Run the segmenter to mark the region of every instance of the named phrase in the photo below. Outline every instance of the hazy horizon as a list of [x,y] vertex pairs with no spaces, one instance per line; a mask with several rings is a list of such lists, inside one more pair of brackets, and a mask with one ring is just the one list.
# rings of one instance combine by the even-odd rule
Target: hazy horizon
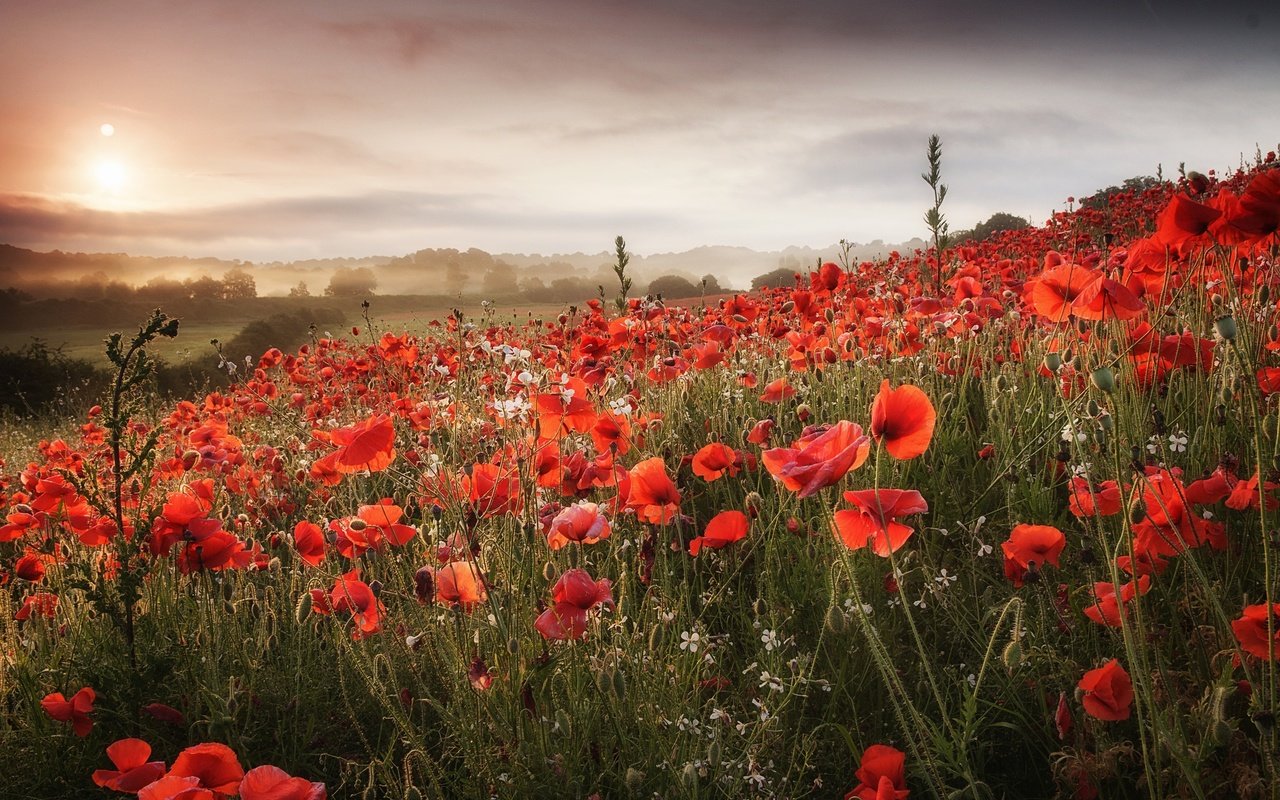
[[0,37],[0,63],[14,79],[0,87],[0,241],[37,250],[203,256],[259,262],[407,254],[423,247],[548,254],[601,252],[621,233],[637,253],[673,253],[708,244],[765,250],[826,246],[838,240],[898,242],[921,236],[931,196],[920,178],[928,134],[942,135],[948,218],[961,229],[1003,210],[1041,223],[1066,200],[1158,169],[1229,169],[1280,138],[1280,11],[1261,0],[1207,2],[1132,0],[1029,4],[990,0],[960,5],[937,0],[913,4],[729,2],[635,4],[554,0],[536,5],[500,0],[462,5],[388,0],[359,4],[318,2],[108,3],[13,4]]

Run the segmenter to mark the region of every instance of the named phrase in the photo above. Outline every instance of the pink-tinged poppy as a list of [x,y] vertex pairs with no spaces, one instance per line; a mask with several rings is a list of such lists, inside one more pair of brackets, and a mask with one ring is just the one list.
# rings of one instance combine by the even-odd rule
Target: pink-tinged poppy
[[484,577],[473,561],[454,561],[433,571],[437,601],[468,612],[487,600],[487,594]]
[[534,627],[543,638],[552,641],[580,640],[585,634],[587,623],[587,611],[571,603],[559,602],[544,610],[535,621]]
[[116,768],[115,770],[95,770],[92,775],[93,782],[98,786],[119,792],[135,794],[142,788],[160,779],[165,774],[165,763],[161,761],[148,761],[152,748],[146,741],[134,738],[126,738],[115,742],[106,748],[107,755]]
[[689,545],[689,553],[693,556],[697,556],[703,547],[718,549],[741,540],[747,535],[750,525],[747,515],[742,512],[734,510],[727,510],[719,513],[709,521],[702,535],[694,538]]
[[1268,615],[1266,603],[1247,606],[1242,610],[1242,616],[1231,623],[1232,630],[1240,645],[1242,650],[1260,659],[1272,660],[1280,654],[1280,603],[1273,604],[1271,612],[1273,636],[1268,637]]
[[1066,691],[1061,691],[1059,696],[1057,708],[1054,715],[1054,724],[1060,741],[1065,741],[1073,728],[1074,724],[1072,715],[1067,700]]
[[762,457],[766,469],[788,489],[795,492],[802,499],[838,482],[845,474],[864,463],[870,451],[870,440],[859,425],[846,421],[840,421],[833,426],[810,428],[791,447],[770,449],[763,452]]
[[1122,610],[1134,597],[1146,594],[1150,588],[1150,575],[1144,574],[1135,581],[1124,584],[1117,593],[1114,583],[1098,582],[1094,584],[1094,601],[1083,608],[1083,612],[1093,622],[1111,627],[1120,627]]
[[61,692],[48,694],[41,702],[41,706],[47,715],[56,721],[70,723],[75,734],[82,738],[88,735],[94,723],[89,717],[97,695],[91,687],[83,687],[68,701]]
[[932,438],[936,421],[936,412],[927,395],[915,385],[904,385],[891,390],[889,380],[884,380],[871,408],[871,435],[878,443],[882,443],[892,457],[902,460],[912,459],[924,453],[928,448]]
[[887,745],[875,744],[866,748],[862,756],[859,768],[854,774],[860,783],[845,795],[845,800],[905,800],[909,795],[905,780],[905,753]]
[[333,613],[350,613],[355,626],[352,632],[352,638],[357,640],[373,635],[381,630],[381,618],[385,609],[368,584],[359,579],[359,569],[353,569],[337,579],[328,596],[328,608]]
[[339,473],[347,474],[365,471],[374,472],[385,470],[395,459],[395,429],[388,415],[376,415],[369,419],[347,427],[336,429],[328,434],[329,440],[339,448],[322,460]]
[[262,765],[249,770],[244,776],[239,786],[240,800],[327,800],[327,792],[323,783],[309,781],[304,778],[291,776],[280,768],[270,765]]
[[1060,556],[1066,544],[1066,539],[1062,532],[1056,527],[1045,525],[1018,524],[1011,532],[1009,539],[1002,544],[1005,575],[1013,581],[1015,588],[1020,588],[1028,572],[1041,568],[1047,563],[1056,567],[1060,567]]
[[855,550],[869,546],[876,555],[885,557],[901,548],[914,531],[911,527],[898,521],[901,517],[928,512],[928,504],[918,491],[899,489],[870,489],[843,493],[844,500],[856,506],[853,510],[836,511],[833,518],[835,532],[847,548]]
[[759,399],[763,402],[773,404],[777,404],[796,396],[796,390],[789,383],[786,378],[780,378],[767,384]]
[[551,521],[547,529],[548,544],[552,550],[557,550],[572,542],[584,544],[594,544],[609,537],[611,530],[610,524],[597,504],[585,501],[560,510]]
[[738,452],[724,444],[719,442],[709,444],[700,449],[692,458],[692,472],[708,482],[713,482],[726,475],[731,477],[736,476],[741,469],[742,463],[742,456]]
[[1131,715],[1134,694],[1131,680],[1129,675],[1115,658],[1102,667],[1086,672],[1077,685],[1083,692],[1081,700],[1085,712],[1102,721],[1120,721],[1128,719]]
[[304,520],[296,524],[293,533],[293,539],[296,551],[303,562],[309,566],[316,567],[323,561],[325,554],[325,541],[323,533],[320,527],[314,523]]
[[665,524],[671,521],[678,512],[681,499],[680,493],[666,472],[663,460],[657,456],[640,462],[629,471],[629,483],[625,508],[634,511],[640,520],[656,524]]
[[611,582],[607,579],[594,580],[585,569],[575,568],[565,572],[553,586],[553,599],[557,602],[568,602],[590,611],[598,605],[612,606]]
[[194,745],[183,750],[175,760],[167,777],[193,777],[198,780],[199,786],[219,794],[235,795],[244,776],[244,770],[234,752],[224,744],[211,742]]

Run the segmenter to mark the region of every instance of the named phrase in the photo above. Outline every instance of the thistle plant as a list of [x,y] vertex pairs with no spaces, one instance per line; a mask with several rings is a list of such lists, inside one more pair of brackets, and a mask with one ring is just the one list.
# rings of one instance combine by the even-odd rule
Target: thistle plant
[[616,260],[613,270],[618,279],[619,285],[619,292],[614,301],[618,312],[626,311],[628,294],[632,286],[632,279],[626,273],[626,268],[630,260],[630,255],[626,250],[626,244],[623,236],[617,236],[615,240],[615,252]]

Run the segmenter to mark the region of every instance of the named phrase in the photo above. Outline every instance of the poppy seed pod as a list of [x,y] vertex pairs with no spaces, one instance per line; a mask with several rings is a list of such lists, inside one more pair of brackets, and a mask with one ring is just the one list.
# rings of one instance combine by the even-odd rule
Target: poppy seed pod
[[1234,342],[1238,333],[1235,318],[1230,315],[1226,315],[1217,319],[1214,324],[1216,334],[1221,339],[1228,342]]
[[1005,647],[1002,653],[1002,662],[1008,671],[1012,671],[1020,665],[1023,659],[1023,647],[1017,639],[1012,639]]
[[1043,363],[1046,369],[1054,374],[1059,371],[1063,364],[1063,360],[1060,354],[1056,352],[1051,352],[1044,355]]

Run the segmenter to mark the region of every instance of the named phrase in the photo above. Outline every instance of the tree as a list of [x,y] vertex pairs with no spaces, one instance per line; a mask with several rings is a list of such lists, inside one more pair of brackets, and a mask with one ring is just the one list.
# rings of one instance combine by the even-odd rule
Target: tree
[[659,295],[668,299],[698,297],[701,293],[701,288],[683,276],[668,274],[659,277],[650,282],[647,292],[650,295]]
[[348,297],[353,296],[372,295],[377,286],[377,278],[369,267],[343,268],[335,270],[325,291],[326,296]]
[[227,271],[223,276],[221,296],[228,300],[252,299],[257,297],[256,282],[251,273],[240,267],[236,267]]
[[1006,212],[995,212],[986,221],[977,223],[968,238],[975,241],[984,241],[1001,232],[1012,230],[1022,230],[1030,227],[1030,223],[1025,219]]
[[795,287],[798,270],[787,267],[781,267],[770,272],[758,276],[751,281],[751,289],[756,290],[767,288],[788,288]]
[[310,291],[305,281],[300,281],[297,285],[291,288],[288,295],[295,298],[310,297],[311,295]]
[[706,274],[701,278],[703,292],[707,294],[718,294],[726,291],[720,284],[717,277],[712,274]]

